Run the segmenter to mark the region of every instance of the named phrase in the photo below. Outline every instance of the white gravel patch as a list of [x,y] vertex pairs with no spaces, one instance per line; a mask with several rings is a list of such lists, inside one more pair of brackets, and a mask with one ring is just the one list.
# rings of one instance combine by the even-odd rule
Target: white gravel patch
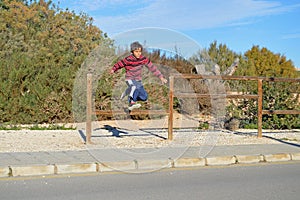
[[264,130],[262,139],[257,137],[257,130],[242,130],[242,129],[232,132],[226,130],[214,131],[202,131],[190,129],[175,129],[173,135],[173,140],[167,140],[168,134],[167,129],[149,128],[144,128],[142,125],[140,129],[129,130],[122,128],[113,128],[115,124],[111,123],[111,126],[105,126],[98,124],[99,128],[96,128],[92,135],[92,145],[85,145],[84,140],[84,130],[46,130],[42,131],[22,130],[11,130],[7,131],[3,130],[0,131],[0,152],[28,152],[53,151],[84,150],[88,148],[151,148],[187,146],[218,145],[234,145],[257,144],[278,144],[283,143],[300,144],[300,130],[286,130],[282,131]]
[[53,151],[76,150],[80,150],[85,149],[84,143],[77,130],[50,130],[45,131],[25,130],[19,130],[15,131],[11,130],[7,131],[1,130],[0,133],[0,141],[1,139],[0,148],[0,152],[30,152],[49,151]]

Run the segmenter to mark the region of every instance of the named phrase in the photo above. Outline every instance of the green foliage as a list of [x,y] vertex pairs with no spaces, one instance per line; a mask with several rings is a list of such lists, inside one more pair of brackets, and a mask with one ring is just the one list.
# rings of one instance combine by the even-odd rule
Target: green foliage
[[260,46],[253,46],[252,48],[245,53],[245,58],[247,61],[247,69],[245,74],[243,75],[254,76],[279,77],[286,77],[293,78],[297,77],[297,71],[291,60],[287,60],[286,57],[279,54],[275,54],[266,48],[265,47],[261,48],[258,47]]
[[209,129],[209,122],[205,121],[204,122],[200,122],[199,125],[198,129],[205,130]]
[[29,130],[76,130],[76,128],[74,127],[68,127],[64,125],[51,124],[47,126],[38,125],[37,123],[37,125],[29,126],[12,125],[0,125],[0,130],[20,130],[24,129]]
[[76,128],[74,127],[66,127],[65,125],[61,125],[51,124],[48,126],[43,126],[37,125],[31,126],[27,129],[32,130],[76,130]]
[[77,71],[90,51],[99,45],[110,45],[110,41],[99,29],[92,25],[93,19],[84,14],[77,15],[73,12],[62,10],[50,2],[38,1],[31,1],[1,0],[0,9],[0,85],[1,89],[0,94],[0,122],[27,123],[41,123],[66,122],[72,120],[72,98],[73,82]]
[[220,71],[221,73],[225,71],[234,61],[237,56],[238,58],[238,55],[227,47],[225,44],[219,44],[219,46],[215,40],[210,46],[208,49],[208,54],[212,62],[218,64],[220,67]]
[[[300,88],[300,83],[293,83],[269,82],[264,85],[263,89],[264,93],[263,100],[263,110],[300,110],[299,93],[297,94],[293,92],[296,87],[298,92]],[[269,129],[285,129],[300,128],[300,120],[299,115],[277,115],[273,114],[271,115],[263,115],[263,127]]]
[[[247,51],[244,59],[241,59],[241,64],[236,73],[237,75],[250,76],[277,77],[282,77],[295,78],[300,77],[296,69],[292,62],[279,54],[275,54],[265,48],[260,48],[257,46],[253,46],[251,50]],[[263,82],[263,110],[300,110],[299,94],[300,88],[299,83],[267,82]],[[243,100],[235,101],[231,100],[227,110],[229,116],[239,118],[241,121],[241,127],[248,128],[252,128],[257,127],[257,100]],[[274,114],[270,115],[263,115],[263,128],[272,129],[285,129],[300,128],[300,122],[299,115],[277,115]],[[245,94],[257,94],[257,83],[253,81],[251,82],[240,81],[238,84],[230,84],[231,91],[236,91]]]
[[10,126],[0,125],[0,130],[20,130],[23,129],[19,126],[15,126],[17,125]]

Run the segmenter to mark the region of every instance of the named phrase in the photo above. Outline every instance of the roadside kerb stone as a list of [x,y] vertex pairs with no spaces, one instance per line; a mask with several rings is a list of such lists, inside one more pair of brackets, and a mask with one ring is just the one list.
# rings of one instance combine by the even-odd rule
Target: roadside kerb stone
[[88,173],[97,172],[98,167],[96,163],[81,163],[76,164],[56,164],[55,167],[56,167],[55,172],[57,174],[62,174],[79,173]]
[[11,175],[15,177],[18,176],[32,176],[49,175],[53,175],[55,171],[55,166],[53,165],[40,165],[34,166],[35,165],[31,166],[10,166],[11,171]]
[[300,153],[291,153],[291,159],[295,161],[300,161]]
[[99,172],[104,172],[121,171],[128,171],[137,170],[136,161],[121,161],[119,162],[103,162],[99,163]]
[[174,166],[175,168],[179,167],[177,168],[184,167],[204,167],[206,163],[204,158],[180,158],[174,161]]
[[234,156],[220,156],[218,157],[207,157],[206,160],[206,165],[209,166],[224,165],[228,165],[235,164],[236,162],[236,157]]
[[291,159],[291,155],[289,154],[283,153],[279,153],[281,154],[272,154],[264,155],[264,161],[269,162],[275,162],[290,161]]
[[263,156],[261,155],[236,155],[235,158],[236,156],[237,163],[242,164],[249,164],[263,162],[264,160]]
[[163,160],[138,160],[137,163],[137,169],[140,170],[158,170],[167,168],[171,168],[173,165],[173,160],[169,159],[165,159]]
[[246,155],[224,156],[208,157],[204,158],[188,157],[179,158],[175,160],[168,158],[170,159],[146,160],[120,161],[116,161],[96,163],[69,164],[37,165],[25,165],[21,166],[17,165],[11,166],[0,166],[0,177],[7,177],[14,176],[12,177],[23,176],[36,176],[47,175],[60,174],[83,173],[105,172],[120,171],[124,172],[137,171],[139,172],[144,171],[149,171],[158,170],[166,168],[194,167],[215,166],[222,166],[236,164],[247,164],[265,162],[270,162],[299,161],[300,159],[300,152],[296,153],[285,153],[258,155]]
[[7,167],[0,167],[0,177],[8,177],[10,173],[10,169]]

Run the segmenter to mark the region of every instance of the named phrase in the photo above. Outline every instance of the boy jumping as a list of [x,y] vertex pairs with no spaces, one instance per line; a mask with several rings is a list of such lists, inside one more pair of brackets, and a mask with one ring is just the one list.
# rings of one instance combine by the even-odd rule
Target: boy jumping
[[125,79],[128,87],[125,93],[128,97],[129,106],[128,108],[130,111],[136,108],[141,107],[141,104],[137,103],[137,101],[145,101],[148,99],[148,95],[143,86],[142,81],[142,69],[144,65],[156,76],[160,79],[163,84],[167,83],[167,81],[161,73],[153,63],[149,59],[142,55],[143,47],[139,42],[133,42],[130,46],[131,54],[123,59],[117,62],[113,67],[110,72],[112,74],[122,68],[126,69]]

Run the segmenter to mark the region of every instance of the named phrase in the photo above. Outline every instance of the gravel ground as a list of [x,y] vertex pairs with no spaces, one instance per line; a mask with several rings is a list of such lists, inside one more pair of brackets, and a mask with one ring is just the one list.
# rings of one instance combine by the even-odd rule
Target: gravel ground
[[[93,124],[92,145],[85,145],[84,141],[85,133],[84,134],[85,124],[77,124],[72,126],[77,128],[77,130],[54,130],[34,131],[25,129],[16,131],[12,130],[0,130],[0,152],[23,152],[54,151],[83,150],[90,147],[97,148],[155,148],[171,146],[190,146],[213,145],[231,145],[254,144],[274,144],[286,142],[300,145],[300,129],[279,131],[263,130],[263,138],[257,138],[257,130],[244,130],[240,129],[235,131],[221,130],[214,130],[200,131],[195,129],[187,128],[180,126],[180,129],[174,129],[173,140],[167,140],[168,135],[165,120],[152,121],[142,121],[136,122],[128,121],[106,121],[98,122]],[[181,119],[182,124],[188,127],[191,125]],[[157,126],[165,128],[158,128]]]

